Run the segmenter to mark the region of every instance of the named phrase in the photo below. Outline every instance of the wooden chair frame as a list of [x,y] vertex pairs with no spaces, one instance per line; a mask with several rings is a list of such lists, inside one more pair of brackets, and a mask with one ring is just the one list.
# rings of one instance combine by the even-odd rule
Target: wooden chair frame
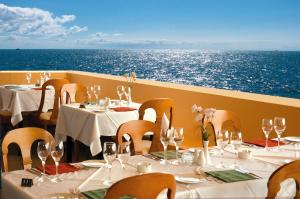
[[[87,101],[86,100],[87,95],[86,97],[87,88],[84,86],[80,84],[76,83],[67,83],[69,84],[64,84],[61,90],[61,103],[64,104],[69,104],[73,102],[79,102],[79,103]],[[80,98],[82,96],[78,96],[79,92],[80,94],[84,93],[84,97]]]

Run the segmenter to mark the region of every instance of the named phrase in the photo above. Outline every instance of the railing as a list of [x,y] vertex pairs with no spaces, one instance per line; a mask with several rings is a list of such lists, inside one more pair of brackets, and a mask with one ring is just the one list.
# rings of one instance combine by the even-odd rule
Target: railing
[[[287,123],[287,129],[282,136],[300,136],[300,126],[299,122],[300,112],[300,100],[288,98],[278,97],[256,94],[218,89],[200,87],[146,80],[139,79],[133,84],[132,95],[133,101],[142,102],[152,98],[161,97],[167,97],[175,99],[176,107],[174,117],[174,126],[185,128],[185,137],[184,146],[197,146],[201,145],[201,138],[199,126],[194,119],[194,114],[190,111],[193,104],[201,105],[203,107],[213,107],[217,109],[225,109],[234,111],[240,119],[243,131],[243,139],[264,138],[261,128],[261,118],[273,118],[276,116],[282,116],[286,117]],[[77,82],[85,85],[100,84],[102,88],[101,97],[109,96],[111,98],[117,98],[116,90],[116,86],[121,84],[125,85],[127,83],[124,77],[93,73],[76,71],[52,71],[52,78],[66,78],[73,82]],[[26,71],[0,71],[0,84],[14,84],[26,83],[25,75]],[[33,72],[33,78],[32,82],[36,82],[39,77],[40,71]],[[271,137],[275,137],[275,132],[272,132]]]

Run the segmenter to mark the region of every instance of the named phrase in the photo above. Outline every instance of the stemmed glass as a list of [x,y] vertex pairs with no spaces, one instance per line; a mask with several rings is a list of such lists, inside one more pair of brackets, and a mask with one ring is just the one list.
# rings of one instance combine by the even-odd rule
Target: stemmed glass
[[[230,135],[231,139],[230,137],[230,142],[233,147],[234,151],[236,155],[237,158],[238,154],[238,151],[242,143],[242,132],[238,131],[234,132],[231,132]],[[233,165],[232,166],[233,168],[237,167],[236,160],[235,160]]]
[[118,146],[118,158],[121,164],[123,169],[125,169],[125,164],[126,164],[130,157],[130,142],[124,142]]
[[121,106],[122,101],[122,97],[125,92],[125,90],[124,86],[117,86],[117,93],[119,97],[119,101],[120,99],[119,103]]
[[106,142],[105,141],[104,146],[103,156],[107,164],[107,166],[109,169],[108,179],[103,182],[104,185],[110,186],[112,183],[111,175],[112,165],[113,162],[116,158],[117,153],[116,148],[116,144],[113,142]]
[[52,179],[53,182],[60,182],[63,180],[59,178],[58,173],[59,162],[61,159],[64,153],[64,150],[63,141],[53,141],[51,144],[51,155],[55,163],[56,173],[55,178]]
[[87,87],[86,91],[88,99],[88,103],[91,104],[91,97],[92,93],[91,92],[90,87]]
[[28,88],[29,87],[32,77],[32,76],[31,72],[27,72],[29,73],[26,73],[26,79],[28,84]]
[[273,128],[273,123],[272,119],[262,119],[262,130],[264,133],[266,139],[265,148],[263,149],[268,150],[268,142],[269,134],[272,132]]
[[280,150],[280,142],[281,134],[285,131],[286,127],[286,121],[284,117],[275,117],[274,120],[274,128],[278,138],[278,150]]
[[101,89],[101,86],[99,85],[94,85],[93,89],[93,93],[96,99],[96,102],[98,102],[99,97]]
[[183,142],[184,138],[183,128],[173,128],[172,134],[173,142],[175,146],[176,150],[176,160],[172,162],[174,163],[172,164],[179,164],[178,152],[180,147]]
[[160,138],[160,140],[163,146],[164,150],[164,159],[159,163],[164,164],[168,163],[167,162],[166,154],[167,150],[167,148],[171,140],[170,137],[171,139],[171,133],[172,135],[171,131],[173,130],[169,129],[165,129],[167,130],[161,129]]
[[225,132],[218,132],[217,137],[217,144],[220,148],[221,156],[221,163],[216,166],[221,168],[226,166],[224,164],[223,161],[224,155],[224,151],[229,142],[229,135],[228,131],[223,131]]
[[131,87],[129,86],[127,87],[125,87],[124,90],[124,94],[126,98],[128,106],[129,104],[130,106],[131,100]]
[[45,169],[45,165],[47,158],[50,154],[50,145],[49,143],[44,141],[39,141],[41,142],[38,142],[37,150],[38,156],[41,160],[43,169],[43,174],[39,179],[38,181],[43,182],[44,180],[45,174],[46,176]]

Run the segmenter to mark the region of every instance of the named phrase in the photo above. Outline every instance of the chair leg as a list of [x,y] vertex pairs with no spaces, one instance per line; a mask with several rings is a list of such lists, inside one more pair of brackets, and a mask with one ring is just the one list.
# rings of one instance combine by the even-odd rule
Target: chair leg
[[47,130],[47,124],[44,124],[44,129]]

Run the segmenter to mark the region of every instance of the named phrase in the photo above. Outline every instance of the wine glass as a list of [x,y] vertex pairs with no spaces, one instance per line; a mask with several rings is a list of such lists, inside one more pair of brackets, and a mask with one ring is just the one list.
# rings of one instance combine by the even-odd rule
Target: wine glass
[[101,89],[101,86],[99,85],[94,85],[93,89],[93,93],[95,97],[97,102],[98,102],[99,97]]
[[55,178],[52,179],[53,182],[60,182],[63,180],[59,178],[58,173],[59,162],[63,156],[64,152],[64,150],[63,141],[53,141],[51,144],[51,155],[55,163],[56,173]]
[[268,142],[269,134],[272,132],[273,128],[273,123],[272,119],[262,119],[262,130],[264,133],[266,140],[265,146],[265,150],[268,150]]
[[38,156],[40,159],[42,163],[43,170],[43,174],[39,179],[38,181],[43,182],[44,180],[45,174],[46,176],[45,169],[45,165],[47,158],[50,154],[50,145],[49,143],[44,141],[39,141],[41,142],[38,142],[37,150]]
[[168,163],[167,162],[166,154],[167,150],[167,148],[171,140],[170,138],[172,133],[170,132],[173,130],[169,129],[165,129],[167,130],[161,129],[160,136],[160,140],[163,146],[164,150],[164,159],[159,163],[164,164]]
[[128,106],[129,104],[130,106],[131,100],[131,87],[129,86],[127,87],[125,87],[124,90],[124,94],[126,98]]
[[118,158],[121,164],[123,169],[125,169],[125,164],[126,164],[130,157],[130,142],[124,142],[118,146]]
[[28,84],[28,88],[29,87],[32,77],[32,76],[31,72],[27,72],[29,73],[26,73],[26,79]]
[[92,103],[91,102],[91,96],[92,94],[90,90],[90,87],[87,87],[86,91],[88,100],[88,104]]
[[[238,131],[233,131],[235,132],[231,132],[230,135],[230,142],[233,147],[234,151],[236,155],[237,158],[238,154],[238,151],[242,143],[242,132]],[[233,168],[237,167],[236,160],[235,158],[234,164],[232,166]]]
[[175,146],[176,150],[176,160],[172,162],[174,163],[172,164],[179,164],[178,152],[180,147],[183,142],[184,138],[183,128],[173,128],[172,134],[173,142]]
[[284,117],[275,117],[274,120],[274,128],[278,138],[278,150],[280,150],[280,139],[283,132],[285,131],[286,127],[286,121]]
[[221,163],[216,166],[221,168],[226,166],[224,164],[223,161],[224,155],[224,151],[229,142],[229,135],[228,131],[224,131],[222,132],[218,132],[217,137],[217,144],[219,148],[220,146],[221,159]]
[[119,101],[120,99],[119,103],[121,106],[122,101],[122,97],[125,92],[125,90],[124,86],[117,86],[117,93],[119,97]]
[[112,183],[111,175],[112,165],[113,162],[116,158],[117,151],[116,150],[116,144],[113,142],[106,142],[105,141],[104,146],[103,156],[107,164],[107,166],[109,169],[108,179],[103,182],[104,185],[110,186]]

